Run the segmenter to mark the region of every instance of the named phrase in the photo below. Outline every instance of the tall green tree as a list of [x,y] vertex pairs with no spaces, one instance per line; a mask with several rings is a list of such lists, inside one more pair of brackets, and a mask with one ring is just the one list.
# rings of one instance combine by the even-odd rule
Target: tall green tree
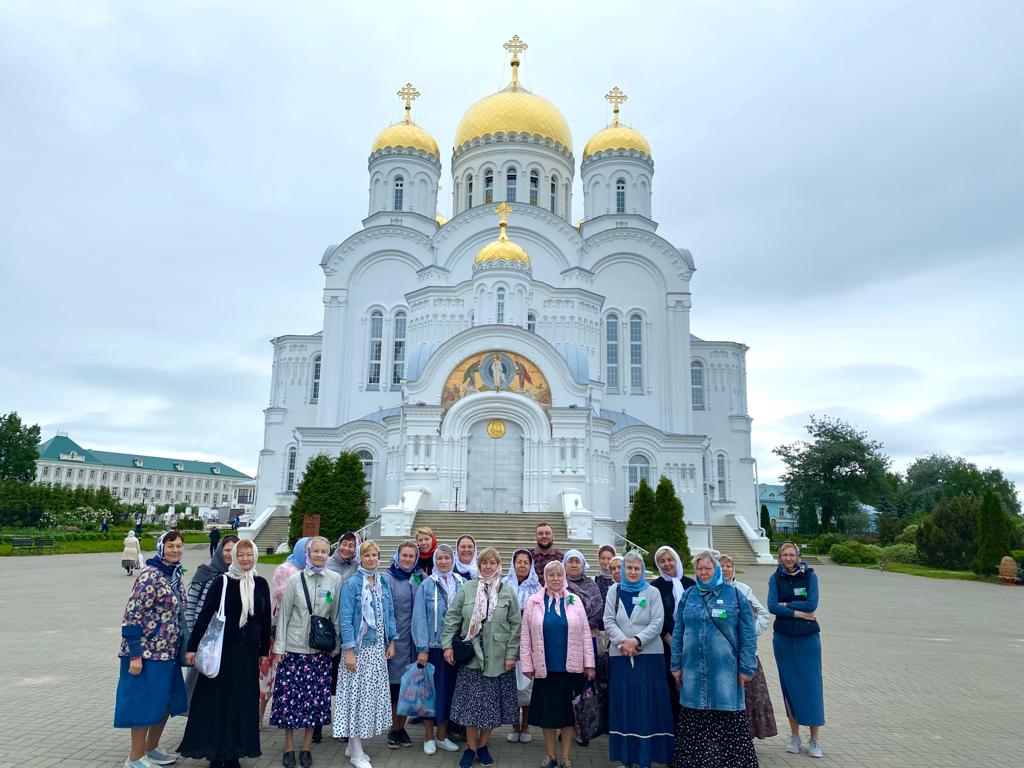
[[764,529],[765,535],[770,537],[772,532],[771,521],[769,510],[766,504],[762,504],[760,507],[760,527]]
[[334,476],[336,500],[329,514],[321,519],[321,533],[333,542],[347,531],[357,531],[366,525],[368,514],[368,498],[365,486],[365,477],[361,460],[357,453],[343,451],[334,462]]
[[977,553],[977,535],[980,501],[972,496],[958,496],[941,502],[934,508],[933,513],[923,519],[917,531],[917,547],[919,555],[925,564],[940,568],[955,570],[964,570],[970,567]]
[[1011,523],[1003,508],[999,497],[992,489],[985,493],[980,506],[978,529],[978,544],[977,553],[973,564],[975,572],[979,574],[995,574],[1003,557],[1010,554],[1012,549],[1011,534]]
[[859,502],[873,500],[885,491],[889,459],[883,452],[883,446],[849,424],[839,419],[812,416],[806,428],[811,439],[777,447],[773,451],[786,464],[787,470],[782,476],[787,501],[801,509],[820,509],[822,529],[834,530],[840,518],[860,511]]
[[29,426],[22,422],[17,413],[13,412],[0,415],[0,480],[10,480],[32,481],[35,477],[41,431],[38,424]]
[[652,552],[658,547],[666,545],[673,547],[679,555],[684,566],[690,563],[691,557],[684,517],[684,506],[676,494],[673,484],[669,478],[662,476],[655,491],[655,506],[651,546],[644,546]]
[[324,521],[337,501],[337,492],[334,474],[334,460],[326,454],[319,454],[311,459],[306,466],[303,476],[296,490],[296,496],[291,508],[289,524],[289,545],[292,546],[302,535],[304,516],[308,514],[321,516],[321,532],[324,527]]
[[797,517],[797,529],[798,533],[809,536],[817,536],[820,529],[817,510],[813,506],[801,507],[798,508]]
[[629,517],[627,523],[626,538],[650,552],[650,558],[654,558],[652,546],[656,508],[655,494],[645,479],[641,477],[639,485],[635,493]]
[[878,503],[879,514],[876,522],[879,544],[886,545],[893,543],[905,525],[895,513],[894,504],[891,497],[886,496]]
[[915,460],[907,469],[905,482],[901,494],[911,515],[916,518],[929,514],[940,502],[959,496],[967,496],[981,500],[989,489],[997,494],[1005,511],[1012,515],[1020,515],[1021,508],[1014,483],[1005,477],[1000,469],[993,468],[983,469],[961,457],[955,457],[943,454],[932,454]]

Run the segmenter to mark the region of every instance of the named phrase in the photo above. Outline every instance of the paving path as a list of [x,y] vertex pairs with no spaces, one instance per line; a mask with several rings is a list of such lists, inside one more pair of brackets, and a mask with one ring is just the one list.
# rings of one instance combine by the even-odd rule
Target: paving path
[[[926,766],[934,768],[1019,764],[1024,750],[1021,719],[1024,684],[1024,589],[917,577],[824,565],[818,568],[821,584],[827,727],[823,730],[824,760],[785,754],[783,736],[756,743],[761,766]],[[0,700],[0,768],[59,766],[65,767],[117,768],[127,756],[128,733],[111,728],[121,614],[132,583],[119,568],[119,553],[106,554],[0,558],[0,675],[8,691]],[[420,729],[411,727],[415,748],[390,751],[377,738],[368,750],[376,768],[454,767],[459,754],[422,755]],[[499,766],[537,766],[541,756],[540,738],[529,745],[508,745],[504,728],[495,734],[493,754]],[[283,739],[276,729],[264,728],[262,759],[243,761],[245,768],[279,766]],[[760,639],[760,651],[782,731],[786,731],[769,633]],[[574,751],[577,768],[608,767],[606,738],[600,738],[588,748]],[[339,744],[329,739],[314,750],[315,766],[348,766]],[[764,601],[771,568],[754,567],[741,576]],[[177,746],[185,721],[175,717],[168,726],[163,747]],[[184,560],[191,571],[206,557],[205,547],[189,546]],[[182,760],[180,766],[196,768],[206,763]]]

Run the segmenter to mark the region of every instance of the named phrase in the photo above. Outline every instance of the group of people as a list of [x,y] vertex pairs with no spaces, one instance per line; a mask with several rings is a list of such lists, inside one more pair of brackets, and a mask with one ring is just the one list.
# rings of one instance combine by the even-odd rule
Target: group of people
[[[757,635],[767,629],[769,612],[775,616],[773,644],[791,735],[787,750],[801,752],[800,725],[811,726],[810,755],[820,757],[819,730],[824,722],[816,574],[800,560],[797,546],[788,541],[779,551],[779,567],[769,580],[767,610],[736,576],[732,559],[711,549],[693,557],[694,580],[685,575],[678,553],[666,545],[654,553],[658,576],[648,582],[642,554],[601,547],[596,578],[580,550],[557,551],[549,525],[537,525],[535,547],[515,549],[507,569],[497,548],[481,549],[468,533],[449,546],[424,527],[398,547],[383,571],[378,543],[347,532],[334,544],[319,536],[300,539],[269,583],[255,572],[258,553],[253,543],[228,534],[219,541],[209,564],[200,566],[186,591],[181,576],[182,536],[168,531],[137,579],[123,619],[115,726],[131,728],[131,750],[125,768],[146,768],[175,761],[158,746],[168,716],[189,713],[179,755],[209,760],[212,768],[238,768],[240,758],[261,756],[259,732],[268,705],[270,725],[284,730],[283,768],[313,766],[313,747],[328,726],[354,768],[371,768],[367,742],[386,733],[387,748],[412,747],[407,718],[399,713],[403,674],[416,668],[433,681],[433,716],[422,718],[424,754],[462,751],[459,768],[494,765],[489,746],[494,727],[509,725],[508,742],[529,743],[538,728],[545,744],[542,768],[571,768],[577,703],[599,675],[606,690],[609,758],[622,766],[757,766],[752,739],[776,735],[775,717],[757,650]],[[191,670],[207,628],[224,617],[220,670],[214,678]],[[190,667],[184,681],[179,667]]]

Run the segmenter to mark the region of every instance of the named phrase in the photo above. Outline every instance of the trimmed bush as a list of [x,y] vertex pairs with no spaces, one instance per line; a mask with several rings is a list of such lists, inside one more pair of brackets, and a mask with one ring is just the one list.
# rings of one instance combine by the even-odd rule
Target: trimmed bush
[[894,562],[910,564],[918,564],[920,561],[915,544],[893,544],[882,548],[882,558],[890,560]]
[[895,543],[902,544],[913,544],[916,546],[918,526],[917,524],[909,524],[894,539]]
[[849,538],[839,533],[832,533],[826,533],[815,538],[807,542],[807,549],[812,550],[816,554],[824,554],[829,553],[832,547],[837,544],[846,543]]
[[865,564],[872,565],[878,562],[882,552],[881,548],[876,545],[864,544],[853,540],[833,545],[829,552],[829,556],[835,563],[844,565]]

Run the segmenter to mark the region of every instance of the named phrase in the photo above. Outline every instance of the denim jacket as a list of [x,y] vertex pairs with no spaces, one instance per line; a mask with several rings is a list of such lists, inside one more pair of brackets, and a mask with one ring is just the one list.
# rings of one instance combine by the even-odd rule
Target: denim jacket
[[[370,626],[361,641],[359,636],[362,620],[362,594],[364,575],[358,572],[345,582],[342,588],[339,617],[342,650],[353,649],[357,651],[363,645],[373,645],[376,641],[376,627]],[[382,588],[382,605],[384,612],[385,642],[393,640],[397,637],[397,630],[393,602],[389,584],[382,573],[377,572],[376,577]]]
[[[747,598],[731,585],[724,584],[702,595],[695,586],[687,589],[677,608],[671,648],[671,670],[682,670],[682,687],[680,693],[680,703],[686,708],[737,711],[745,709],[744,690],[737,677],[738,673],[753,676],[756,670],[756,654],[757,642],[753,616]],[[724,612],[725,616],[712,618],[712,613]]]
[[[413,611],[411,631],[416,653],[425,653],[431,648],[441,648],[441,637],[444,631],[445,618],[448,607],[446,593],[433,579],[428,577],[420,585],[416,594]],[[457,583],[456,596],[463,585],[461,580]]]

